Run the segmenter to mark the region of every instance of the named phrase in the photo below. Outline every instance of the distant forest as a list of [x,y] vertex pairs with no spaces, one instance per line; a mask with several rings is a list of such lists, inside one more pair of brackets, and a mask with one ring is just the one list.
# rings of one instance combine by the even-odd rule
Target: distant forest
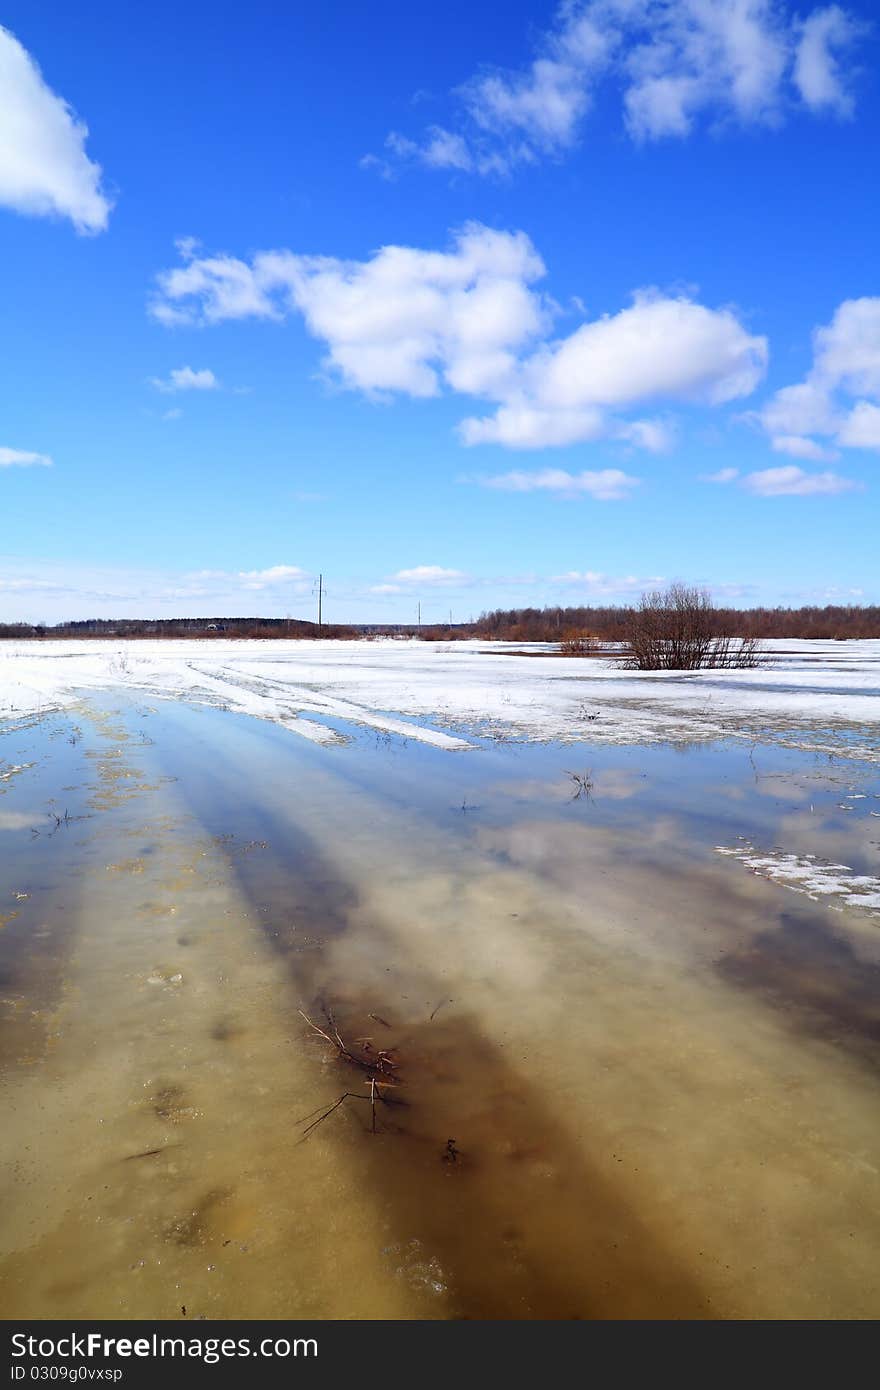
[[[718,635],[731,637],[840,639],[880,637],[880,606],[828,606],[821,607],[732,609],[715,607],[712,616]],[[606,641],[623,640],[626,636],[628,608],[617,606],[593,607],[495,610],[481,615],[471,628],[474,636],[516,641],[565,641],[589,634]]]
[[311,621],[283,618],[222,618],[123,619],[115,620],[98,619],[70,621],[54,625],[0,624],[0,638],[25,639],[100,639],[137,638],[141,639],[246,638],[254,639],[279,638],[323,638],[351,639],[361,636],[361,631],[348,626],[324,624],[320,627]]
[[[206,639],[328,638],[350,640],[366,636],[407,635],[430,641],[476,638],[520,642],[572,642],[589,635],[608,642],[625,640],[629,608],[621,606],[596,607],[552,607],[499,610],[483,613],[475,622],[464,624],[395,624],[319,625],[305,620],[281,618],[201,618],[94,620],[73,621],[52,625],[0,624],[0,639]],[[880,606],[826,606],[792,608],[714,609],[713,618],[718,635],[728,637],[843,639],[854,638],[880,638]]]

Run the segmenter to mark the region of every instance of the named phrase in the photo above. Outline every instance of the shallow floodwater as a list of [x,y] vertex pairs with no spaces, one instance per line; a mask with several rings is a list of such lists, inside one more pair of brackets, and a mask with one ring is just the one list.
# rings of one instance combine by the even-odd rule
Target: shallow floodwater
[[[0,733],[0,1060],[2,1067],[0,1314],[9,1317],[341,1317],[346,1318],[877,1317],[880,1264],[880,920],[869,887],[880,873],[880,778],[864,764],[738,744],[686,749],[497,744],[454,753],[339,725],[347,743],[315,747],[275,726],[225,712],[110,697]],[[863,893],[806,894],[717,851],[740,848],[845,868]],[[340,1057],[336,1032],[355,1057],[389,1056],[373,1134],[368,1073]],[[307,1127],[345,1092],[353,1094],[310,1133]]]

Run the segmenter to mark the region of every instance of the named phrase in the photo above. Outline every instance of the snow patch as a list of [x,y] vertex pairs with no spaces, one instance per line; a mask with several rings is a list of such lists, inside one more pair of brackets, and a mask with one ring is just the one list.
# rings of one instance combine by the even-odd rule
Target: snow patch
[[880,916],[880,879],[870,875],[856,874],[849,865],[823,862],[814,854],[798,855],[777,850],[761,854],[751,843],[738,846],[715,846],[716,853],[738,860],[755,874],[780,884],[788,889],[805,894],[815,901],[833,897],[842,900],[845,905],[870,911],[871,915]]
[[338,742],[343,736],[321,723],[322,718],[380,730],[452,751],[473,746],[467,734],[538,741],[563,741],[608,744],[707,742],[731,738],[782,745],[880,764],[880,641],[764,643],[767,664],[753,671],[627,672],[612,658],[558,658],[550,646],[469,641],[441,643],[386,639],[347,642],[310,640],[294,641],[195,640],[163,641],[0,642],[0,718],[16,718],[70,705],[86,691],[124,688],[152,697],[183,699],[268,719],[316,742]]

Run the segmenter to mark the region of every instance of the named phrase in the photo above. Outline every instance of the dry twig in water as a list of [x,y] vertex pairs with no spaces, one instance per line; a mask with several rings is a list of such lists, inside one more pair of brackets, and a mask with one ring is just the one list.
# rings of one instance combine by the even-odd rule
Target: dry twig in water
[[343,1039],[331,1010],[325,1009],[329,1032],[320,1027],[303,1010],[297,1010],[313,1031],[333,1048],[341,1059],[369,1073],[369,1078],[365,1084],[369,1086],[369,1096],[346,1091],[328,1106],[319,1107],[295,1122],[301,1124],[311,1120],[302,1134],[300,1143],[348,1099],[369,1100],[371,1107],[371,1133],[377,1133],[376,1110],[376,1099],[385,1104],[391,1104],[390,1099],[383,1095],[380,1088],[397,1085],[396,1079],[392,1074],[397,1065],[386,1049],[375,1050],[369,1038],[359,1039],[362,1055],[352,1050]]
[[361,1039],[362,1051],[364,1055],[359,1055],[346,1045],[339,1032],[331,1011],[327,1011],[328,1025],[333,1031],[333,1036],[319,1026],[301,1010],[297,1010],[317,1035],[321,1037],[332,1046],[343,1059],[358,1067],[371,1073],[378,1073],[385,1078],[384,1084],[394,1084],[392,1074],[398,1065],[386,1049],[373,1050],[370,1038]]

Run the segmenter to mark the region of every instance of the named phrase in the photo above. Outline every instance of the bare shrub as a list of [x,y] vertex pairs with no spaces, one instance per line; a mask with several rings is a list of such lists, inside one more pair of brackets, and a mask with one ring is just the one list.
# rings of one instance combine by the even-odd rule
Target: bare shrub
[[648,670],[685,670],[756,667],[760,660],[757,639],[732,637],[719,631],[719,616],[707,590],[675,582],[664,591],[653,591],[643,594],[638,607],[629,611],[624,651],[624,664],[631,669]]
[[599,638],[589,633],[569,634],[559,644],[560,655],[571,656],[582,656],[595,655],[600,649],[601,644]]

